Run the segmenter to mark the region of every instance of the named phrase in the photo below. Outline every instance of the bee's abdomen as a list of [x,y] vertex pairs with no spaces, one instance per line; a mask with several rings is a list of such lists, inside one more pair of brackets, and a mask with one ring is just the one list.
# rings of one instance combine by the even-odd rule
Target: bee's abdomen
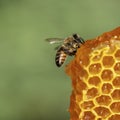
[[66,55],[62,49],[59,49],[56,54],[55,61],[57,66],[59,67],[65,62],[66,58],[67,55]]

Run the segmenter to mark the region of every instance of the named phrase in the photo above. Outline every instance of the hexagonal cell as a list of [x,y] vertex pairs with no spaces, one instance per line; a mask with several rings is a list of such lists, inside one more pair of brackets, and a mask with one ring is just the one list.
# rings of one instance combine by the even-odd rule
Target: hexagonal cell
[[92,74],[98,74],[101,70],[101,64],[99,63],[94,63],[96,64],[91,64],[89,67],[89,72]]
[[115,54],[116,59],[120,60],[120,49],[118,49]]
[[119,88],[120,88],[120,76],[117,76],[114,80],[113,78],[113,83],[114,87]]
[[97,120],[102,120],[102,118],[97,118]]
[[109,94],[112,90],[113,88],[111,84],[109,83],[104,83],[102,86],[102,93],[105,94]]
[[116,46],[112,45],[108,46],[110,47],[109,52],[108,50],[107,54],[111,55],[112,53],[113,55],[116,49]]
[[120,74],[120,62],[117,62],[114,67],[115,72],[118,74]]
[[88,109],[88,110],[94,107],[94,105],[93,101],[86,101],[82,103],[81,106],[83,109]]
[[74,98],[76,98],[76,102],[80,102],[83,98],[83,93],[82,92],[75,95],[77,96]]
[[98,90],[95,88],[90,88],[92,89],[88,89],[87,94],[87,98],[90,99],[96,97],[98,94]]
[[113,77],[113,72],[111,70],[107,69],[105,70],[103,70],[101,76],[102,79],[106,81],[110,81]]
[[96,62],[100,60],[102,55],[102,52],[101,54],[96,55],[91,59]]
[[111,94],[112,98],[115,100],[120,100],[120,89],[118,89],[114,90]]
[[108,117],[108,120],[120,120],[120,114],[116,114],[112,115],[109,119]]
[[114,60],[112,56],[104,56],[102,62],[105,67],[112,67],[113,63],[114,65]]
[[115,102],[110,105],[111,110],[115,113],[120,113],[120,102]]
[[85,111],[83,116],[82,119],[83,120],[95,120],[95,115],[90,111]]
[[102,95],[98,97],[97,96],[96,101],[97,101],[99,105],[106,105],[106,106],[110,104],[112,100],[111,99],[110,97],[105,95]]
[[95,86],[97,86],[100,82],[100,78],[97,76],[92,76],[94,77],[90,77],[88,81],[90,85],[91,84]]
[[99,106],[100,107],[97,107],[94,109],[97,114],[103,118],[105,118],[109,116],[110,114],[110,112],[108,108],[103,107]]

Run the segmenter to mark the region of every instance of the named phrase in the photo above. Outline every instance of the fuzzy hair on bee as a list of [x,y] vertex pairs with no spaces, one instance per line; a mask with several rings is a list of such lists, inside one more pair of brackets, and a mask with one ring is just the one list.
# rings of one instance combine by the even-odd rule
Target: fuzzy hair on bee
[[59,43],[61,43],[61,45],[60,45],[56,48],[57,50],[55,58],[55,62],[57,66],[57,67],[61,67],[65,61],[67,57],[68,56],[72,56],[76,54],[77,50],[80,46],[81,44],[85,44],[83,43],[85,42],[83,38],[82,38],[77,34],[73,34],[73,35],[68,37],[64,39],[58,38],[50,38],[46,39],[50,44]]

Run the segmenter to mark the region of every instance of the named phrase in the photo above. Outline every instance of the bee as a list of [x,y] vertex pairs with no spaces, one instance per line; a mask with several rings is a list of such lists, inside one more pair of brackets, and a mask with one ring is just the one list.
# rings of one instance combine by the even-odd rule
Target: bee
[[85,42],[83,38],[82,38],[77,34],[73,34],[73,35],[68,37],[64,39],[58,38],[50,38],[46,39],[50,44],[59,43],[61,43],[61,45],[57,46],[55,49],[57,50],[55,58],[55,62],[58,67],[61,67],[62,65],[65,61],[67,57],[68,56],[72,56],[76,54],[77,50],[80,46],[81,44],[85,44],[83,43]]

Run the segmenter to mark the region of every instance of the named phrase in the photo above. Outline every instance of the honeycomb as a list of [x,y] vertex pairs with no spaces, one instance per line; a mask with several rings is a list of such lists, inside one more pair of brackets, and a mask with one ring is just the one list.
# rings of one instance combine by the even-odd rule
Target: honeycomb
[[107,32],[96,38],[91,40],[87,40],[78,50],[74,59],[67,65],[66,70],[67,74],[71,77],[72,81],[72,88],[73,86],[72,93],[70,99],[70,105],[69,109],[70,115],[70,120],[120,120],[120,27],[117,28],[112,31],[108,32]]

